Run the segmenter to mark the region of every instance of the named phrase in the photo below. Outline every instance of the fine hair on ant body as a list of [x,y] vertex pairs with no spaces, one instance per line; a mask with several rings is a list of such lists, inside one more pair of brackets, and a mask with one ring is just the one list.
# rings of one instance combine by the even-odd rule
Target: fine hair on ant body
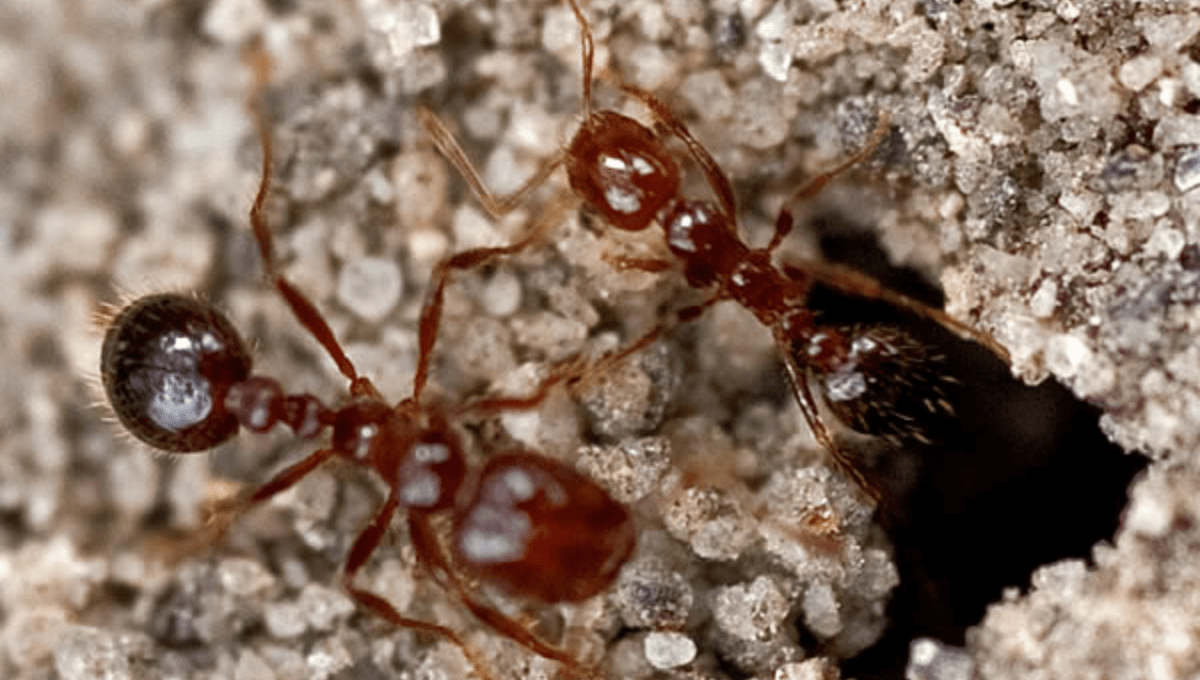
[[[458,646],[482,678],[498,680],[480,653],[452,628],[404,616],[383,597],[355,585],[355,577],[379,545],[397,513],[403,510],[417,558],[435,580],[486,625],[535,653],[561,663],[567,674],[591,676],[595,673],[569,653],[537,637],[527,627],[477,597],[468,584],[471,578],[544,603],[579,602],[606,590],[632,552],[636,538],[631,513],[594,482],[563,462],[524,449],[491,452],[482,467],[470,468],[458,422],[539,405],[556,385],[585,376],[590,369],[578,361],[556,365],[529,396],[480,397],[454,406],[423,400],[449,274],[525,248],[538,231],[511,246],[466,250],[438,264],[418,322],[419,354],[411,395],[394,404],[387,401],[367,377],[360,375],[316,305],[277,269],[264,208],[271,184],[273,143],[266,117],[255,100],[269,79],[269,59],[256,47],[251,54],[258,84],[250,104],[263,152],[260,183],[248,216],[267,275],[303,328],[318,342],[349,383],[349,400],[331,408],[311,394],[288,394],[276,379],[252,373],[252,358],[234,325],[213,305],[183,294],[152,294],[131,302],[112,317],[102,346],[101,379],[115,415],[129,433],[155,449],[175,453],[206,451],[234,437],[241,428],[261,434],[282,423],[303,440],[331,431],[331,441],[260,486],[220,506],[210,531],[219,536],[234,518],[295,485],[317,468],[335,458],[375,471],[389,486],[386,500],[352,544],[342,569],[342,585],[357,604],[395,625],[435,634]],[[444,546],[434,519],[449,516],[449,551]]]
[[[565,0],[579,23],[581,39],[583,121],[567,145],[548,159],[513,193],[499,197],[489,190],[447,126],[431,110],[420,109],[421,120],[441,152],[456,168],[493,218],[513,210],[562,165],[573,193],[605,222],[625,231],[640,231],[658,222],[673,260],[615,257],[621,267],[657,272],[679,265],[690,288],[711,292],[702,302],[676,310],[672,317],[605,360],[616,361],[648,346],[674,325],[694,319],[717,302],[732,299],[771,330],[788,373],[791,388],[811,432],[835,463],[875,500],[880,497],[850,457],[840,449],[823,420],[808,380],[812,374],[833,414],[854,429],[891,438],[921,440],[926,437],[920,420],[954,410],[938,393],[939,381],[954,381],[936,370],[937,357],[896,326],[824,326],[808,305],[810,292],[817,285],[848,295],[884,302],[916,317],[931,320],[963,338],[973,340],[1007,361],[1007,351],[989,335],[921,302],[887,288],[871,277],[841,266],[811,260],[776,266],[775,252],[795,226],[791,206],[815,196],[828,183],[871,155],[889,131],[889,115],[882,113],[872,137],[862,149],[833,168],[817,175],[782,202],[769,243],[760,249],[747,245],[738,234],[737,205],[731,181],[683,122],[661,99],[606,72],[601,77],[643,105],[655,123],[653,128],[614,110],[592,110],[594,41],[589,22],[577,0]],[[666,143],[669,137],[682,143],[691,162],[698,166],[716,200],[682,197],[680,165]],[[930,389],[930,398],[896,399],[897,390]],[[917,378],[904,384],[899,373]]]

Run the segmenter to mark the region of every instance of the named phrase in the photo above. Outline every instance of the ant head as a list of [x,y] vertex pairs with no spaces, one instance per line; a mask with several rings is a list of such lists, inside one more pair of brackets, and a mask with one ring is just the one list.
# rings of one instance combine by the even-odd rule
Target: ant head
[[634,119],[612,111],[602,111],[594,114],[584,122],[566,150],[566,165],[570,187],[608,222],[620,229],[638,231],[646,228],[660,210],[676,197],[680,183],[679,169],[674,159],[662,142],[652,131]]
[[224,404],[229,387],[249,377],[252,360],[234,326],[211,304],[179,294],[161,294],[142,297],[121,310],[112,321],[102,344],[101,377],[110,404],[123,426],[138,439],[156,449],[172,452],[192,452],[210,449],[235,435],[240,423]]
[[633,521],[625,507],[614,500],[593,481],[561,462],[534,453],[512,452],[491,457],[470,491],[470,500],[455,514],[453,547],[457,561],[470,571],[492,583],[546,602],[576,602],[592,597],[609,586],[632,551],[636,540]]

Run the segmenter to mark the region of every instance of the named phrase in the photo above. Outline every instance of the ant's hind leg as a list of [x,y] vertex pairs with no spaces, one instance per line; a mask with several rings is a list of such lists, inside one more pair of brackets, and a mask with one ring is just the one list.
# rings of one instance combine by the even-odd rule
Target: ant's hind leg
[[498,680],[485,661],[483,655],[456,632],[444,626],[404,616],[386,599],[377,594],[354,585],[354,578],[379,545],[399,507],[399,499],[393,492],[371,521],[361,532],[352,546],[343,569],[342,583],[345,590],[358,604],[398,627],[423,631],[444,638],[459,648],[480,677],[486,680]]
[[[829,455],[835,466],[845,474],[876,504],[881,500],[881,494],[868,480],[850,456],[839,446],[821,418],[816,401],[808,385],[807,371],[797,363],[795,358],[785,353],[784,362],[796,401],[811,432],[818,443]],[[777,344],[782,347],[789,347],[790,341],[787,337],[777,336]]]
[[841,265],[810,261],[794,263],[784,263],[783,270],[793,278],[816,281],[840,292],[873,300],[880,300],[922,318],[929,319],[961,338],[980,344],[1006,363],[1010,363],[1010,355],[1007,349],[989,333],[977,329],[937,309],[901,293],[891,290],[870,276]]
[[419,561],[427,567],[431,576],[445,589],[455,594],[462,603],[477,619],[529,650],[543,657],[560,663],[571,676],[593,677],[594,675],[575,658],[565,651],[546,642],[535,635],[524,625],[477,599],[463,580],[443,549],[434,529],[427,517],[418,513],[409,513],[408,521],[411,537]]

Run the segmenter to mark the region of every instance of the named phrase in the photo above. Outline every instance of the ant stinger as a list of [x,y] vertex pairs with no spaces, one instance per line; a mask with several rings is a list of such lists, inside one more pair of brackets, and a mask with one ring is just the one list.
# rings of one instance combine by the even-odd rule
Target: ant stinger
[[[631,553],[636,539],[631,513],[590,479],[561,461],[525,449],[495,451],[478,469],[468,466],[459,422],[539,405],[555,385],[584,376],[590,370],[579,362],[557,365],[530,396],[480,398],[453,406],[423,400],[448,275],[525,247],[525,241],[508,247],[472,249],[445,259],[437,268],[418,325],[420,352],[411,395],[393,405],[356,368],[314,303],[275,267],[271,234],[263,214],[272,174],[272,140],[263,112],[251,104],[263,150],[262,175],[249,218],[269,278],[299,322],[321,346],[349,382],[349,400],[331,407],[310,394],[289,394],[277,379],[254,374],[249,351],[232,323],[212,304],[180,294],[157,294],[136,299],[113,316],[102,345],[102,382],[116,418],[133,436],[157,450],[178,453],[205,451],[233,438],[241,428],[261,434],[282,423],[303,440],[331,433],[320,449],[220,509],[212,528],[219,535],[232,519],[293,486],[318,467],[335,458],[374,471],[390,488],[384,504],[353,542],[343,566],[342,584],[357,604],[396,625],[438,635],[458,646],[483,678],[498,680],[479,651],[451,628],[402,615],[385,599],[354,584],[356,575],[379,546],[395,515],[403,510],[418,560],[443,588],[488,626],[537,654],[559,662],[569,674],[591,676],[595,671],[476,596],[468,579],[476,579],[543,603],[580,602],[608,588]],[[449,550],[445,550],[434,520],[441,515],[450,518]],[[259,89],[265,87],[268,67],[260,54],[257,66]]]
[[[877,501],[879,496],[851,458],[840,449],[820,415],[808,378],[812,375],[833,414],[855,430],[892,438],[921,440],[925,435],[922,420],[941,417],[950,406],[936,396],[942,378],[937,371],[937,356],[897,326],[825,326],[807,304],[814,285],[892,305],[911,315],[933,321],[961,337],[978,342],[1006,361],[1008,352],[989,335],[905,295],[889,290],[868,276],[840,266],[809,261],[777,266],[774,254],[795,225],[791,205],[815,196],[826,184],[869,156],[889,132],[889,115],[881,114],[874,134],[864,148],[834,168],[819,175],[786,199],[778,214],[772,238],[766,247],[752,249],[738,235],[736,200],[732,184],[713,157],[672,110],[657,97],[610,74],[603,76],[628,96],[640,102],[654,120],[654,129],[613,110],[592,111],[594,41],[589,22],[577,0],[566,0],[581,27],[583,122],[566,147],[543,163],[526,183],[506,197],[490,192],[446,125],[430,110],[421,110],[422,122],[445,157],[456,167],[489,213],[496,217],[512,210],[563,165],[572,191],[608,224],[625,231],[638,231],[659,223],[673,260],[618,258],[619,266],[655,272],[678,265],[690,287],[708,293],[703,302],[676,310],[671,318],[607,359],[614,362],[649,345],[673,325],[690,320],[721,300],[732,300],[750,312],[772,332],[789,377],[790,386],[813,435],[838,466]],[[669,137],[683,144],[688,159],[699,167],[715,199],[692,199],[681,196],[681,166],[668,145]],[[935,396],[930,400],[895,399],[897,391],[910,387],[893,381],[915,369]]]

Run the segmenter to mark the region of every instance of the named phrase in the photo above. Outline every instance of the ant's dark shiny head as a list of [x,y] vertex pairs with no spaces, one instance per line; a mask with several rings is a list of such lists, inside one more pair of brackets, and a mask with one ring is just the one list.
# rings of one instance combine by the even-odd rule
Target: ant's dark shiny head
[[138,439],[156,449],[173,452],[194,452],[210,449],[235,435],[239,427],[238,419],[224,405],[229,387],[246,379],[251,371],[251,358],[234,326],[213,305],[180,294],[159,294],[140,298],[119,312],[109,326],[102,347],[101,378],[110,404],[123,426]]

